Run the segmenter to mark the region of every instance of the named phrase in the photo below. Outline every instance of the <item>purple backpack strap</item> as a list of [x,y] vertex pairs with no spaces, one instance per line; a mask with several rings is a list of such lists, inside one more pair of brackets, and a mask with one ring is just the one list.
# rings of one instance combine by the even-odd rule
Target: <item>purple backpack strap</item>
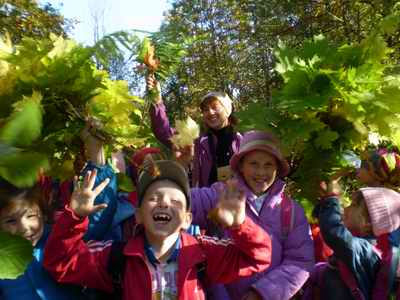
[[281,226],[282,238],[284,241],[287,239],[290,232],[293,229],[294,225],[295,218],[294,209],[294,205],[290,198],[283,192],[282,191],[281,198],[282,196],[281,205]]
[[322,262],[315,264],[314,268],[309,277],[304,287],[303,288],[304,293],[302,297],[300,298],[303,300],[310,300],[321,299],[320,292],[323,288],[323,280],[324,274],[326,270],[328,267],[328,263],[326,262]]
[[345,284],[349,289],[355,300],[365,300],[365,298],[358,286],[357,282],[354,276],[351,271],[343,262],[339,261],[338,262],[338,269],[340,273],[341,278]]
[[[372,299],[374,300],[387,299],[391,295],[392,287],[396,279],[397,274],[397,270],[399,266],[399,247],[392,246],[382,255],[381,259],[382,259],[380,268],[377,274],[375,283],[373,288]],[[399,300],[400,298],[400,288],[397,289],[396,295],[396,299]]]

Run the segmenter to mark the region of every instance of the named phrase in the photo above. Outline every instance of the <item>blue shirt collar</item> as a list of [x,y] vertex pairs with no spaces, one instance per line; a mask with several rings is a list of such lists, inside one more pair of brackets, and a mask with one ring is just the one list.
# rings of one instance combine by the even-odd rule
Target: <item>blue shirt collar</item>
[[[150,263],[151,263],[156,269],[158,264],[160,264],[160,262],[155,256],[153,248],[145,237],[144,240],[144,248],[145,254]],[[179,236],[176,241],[174,247],[174,249],[167,261],[167,263],[176,262],[178,257],[180,245],[180,236]]]

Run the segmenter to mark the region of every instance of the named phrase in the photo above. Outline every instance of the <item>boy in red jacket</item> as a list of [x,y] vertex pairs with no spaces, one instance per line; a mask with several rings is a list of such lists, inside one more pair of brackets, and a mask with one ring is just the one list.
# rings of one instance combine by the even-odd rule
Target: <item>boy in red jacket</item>
[[[203,236],[194,237],[183,232],[191,223],[192,216],[190,210],[190,190],[187,176],[184,169],[177,162],[167,161],[158,161],[145,167],[139,177],[138,190],[139,206],[136,217],[143,230],[139,230],[127,243],[123,251],[126,260],[124,269],[121,275],[122,298],[146,300],[157,299],[205,299],[203,283],[227,283],[263,270],[269,266],[271,258],[271,240],[266,232],[245,216],[245,196],[239,191],[235,182],[231,182],[228,189],[222,192],[215,214],[220,223],[230,229],[233,240],[219,240]],[[96,173],[86,175],[82,186],[77,185],[69,205],[55,226],[46,246],[44,264],[48,271],[60,282],[79,284],[92,288],[102,289],[107,292],[113,292],[113,281],[108,271],[110,255],[111,241],[89,246],[81,240],[88,226],[88,215],[104,208],[104,204],[98,205],[93,204],[96,197],[107,184],[106,180],[94,188]],[[205,265],[204,280],[199,280],[198,265]]]

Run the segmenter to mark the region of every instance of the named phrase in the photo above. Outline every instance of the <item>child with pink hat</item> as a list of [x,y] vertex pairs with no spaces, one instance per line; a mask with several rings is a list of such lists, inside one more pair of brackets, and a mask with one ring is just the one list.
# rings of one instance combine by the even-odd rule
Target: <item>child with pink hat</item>
[[394,287],[399,258],[399,250],[388,243],[388,234],[400,227],[400,194],[390,189],[382,187],[370,187],[362,188],[353,193],[351,205],[345,208],[343,215],[339,199],[340,187],[337,181],[333,181],[328,184],[322,184],[323,194],[319,215],[319,219],[322,235],[327,244],[333,249],[334,253],[330,260],[329,266],[324,271],[323,279],[320,284],[320,299],[388,299]]
[[[283,178],[289,174],[289,166],[278,146],[278,142],[270,133],[261,131],[250,131],[245,133],[238,152],[233,155],[230,161],[230,167],[235,175],[234,179],[246,196],[246,214],[269,233],[272,237],[272,259],[271,266],[266,270],[250,277],[225,286],[213,287],[209,294],[210,299],[258,299],[279,300],[292,298],[306,281],[314,264],[314,257],[313,244],[310,233],[310,228],[302,208],[286,195]],[[210,225],[208,216],[215,206],[221,190],[227,186],[223,183],[215,183],[209,188],[191,188],[193,223],[199,224],[201,228],[207,229]],[[222,232],[227,237],[227,231]]]

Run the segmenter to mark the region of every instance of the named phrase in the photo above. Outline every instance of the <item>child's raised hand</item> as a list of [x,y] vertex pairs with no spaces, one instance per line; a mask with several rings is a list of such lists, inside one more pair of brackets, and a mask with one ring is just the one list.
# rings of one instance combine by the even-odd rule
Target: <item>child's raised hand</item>
[[84,143],[86,160],[87,159],[98,165],[103,165],[106,163],[104,151],[104,139],[101,138],[96,130],[100,125],[96,125],[94,120],[87,120],[85,126],[80,134],[81,139]]
[[228,227],[241,225],[244,222],[246,215],[245,207],[246,203],[246,199],[243,191],[239,187],[239,182],[235,179],[231,179],[226,182],[226,189],[220,191],[219,200],[214,213],[214,216],[217,222],[223,226]]
[[175,145],[174,144],[172,148],[174,155],[175,159],[186,168],[192,161],[194,157],[194,145],[192,144],[190,145],[188,145],[182,148],[179,148]]
[[341,177],[334,177],[336,176],[332,177],[330,181],[327,182],[323,181],[320,184],[320,193],[321,197],[326,197],[336,195],[334,196],[339,196],[341,193],[341,187],[339,183]]
[[77,177],[75,177],[74,182],[74,189],[73,193],[71,197],[70,206],[73,211],[77,215],[81,217],[85,217],[89,215],[97,212],[107,207],[107,204],[94,205],[95,198],[102,192],[109,182],[108,178],[101,182],[95,189],[94,186],[97,172],[96,169],[92,171],[88,171],[85,176],[82,184],[79,183]]

